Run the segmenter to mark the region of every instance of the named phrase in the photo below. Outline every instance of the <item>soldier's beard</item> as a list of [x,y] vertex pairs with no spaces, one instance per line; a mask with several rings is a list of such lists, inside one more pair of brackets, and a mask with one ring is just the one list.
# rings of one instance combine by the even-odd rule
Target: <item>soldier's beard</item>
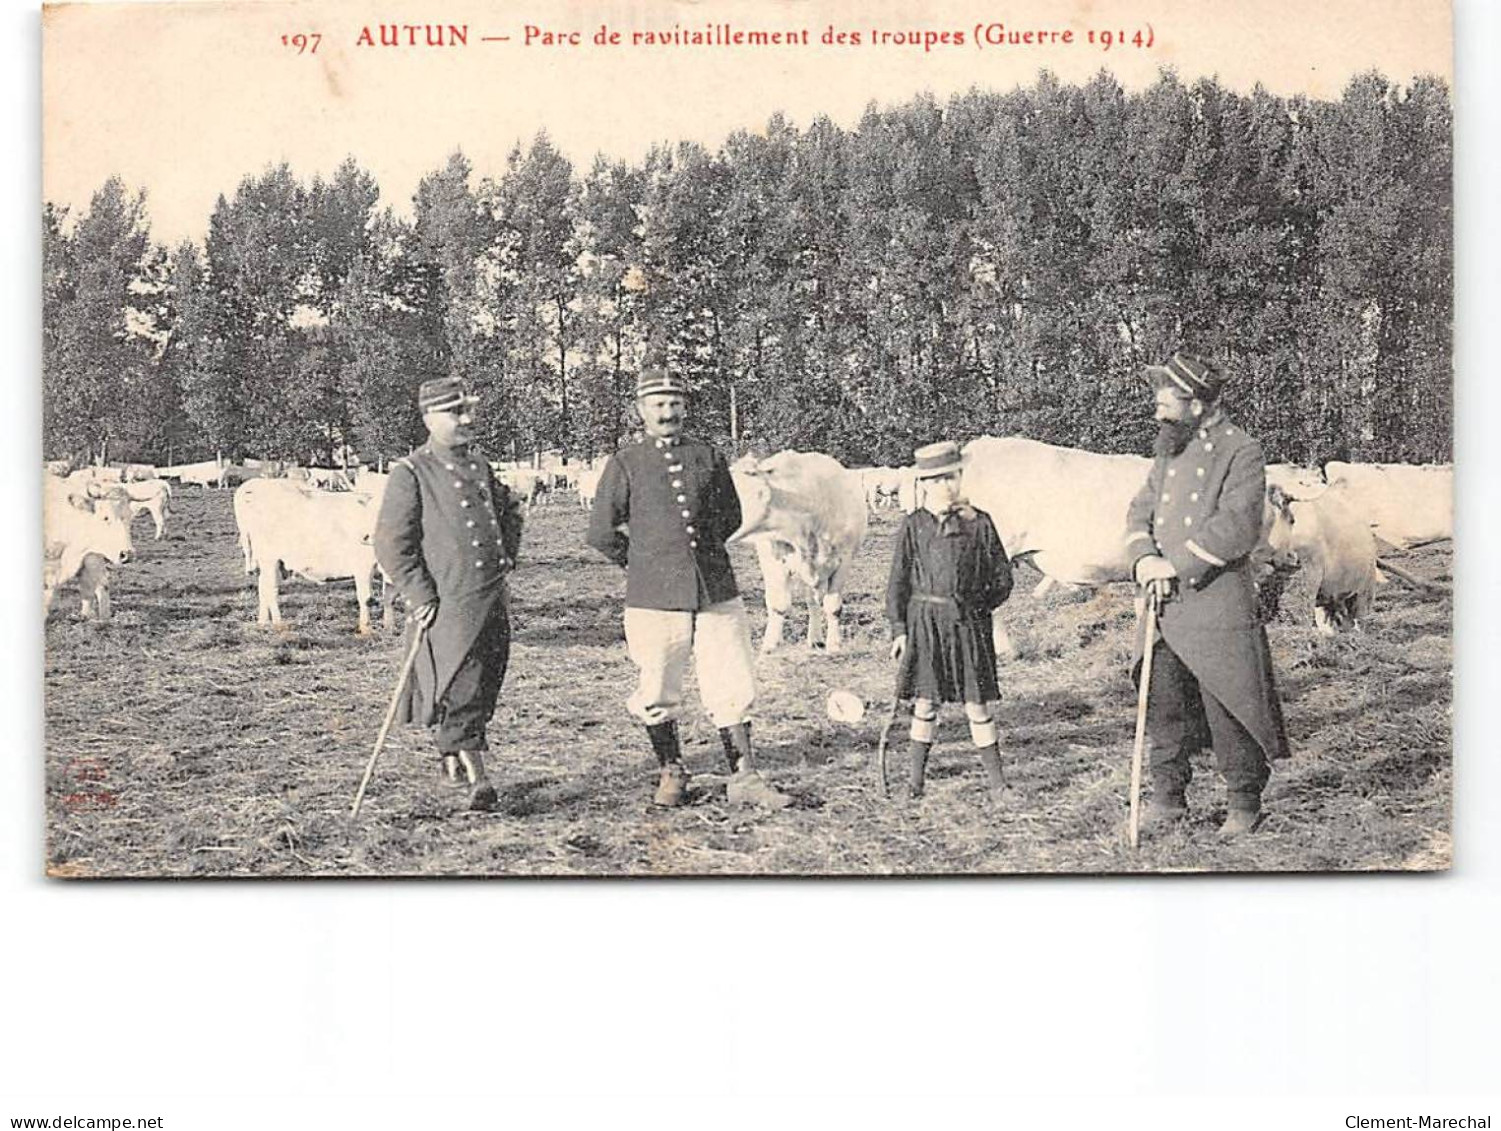
[[1154,445],[1154,455],[1174,457],[1181,453],[1187,446],[1193,436],[1195,425],[1192,420],[1186,421],[1161,421]]

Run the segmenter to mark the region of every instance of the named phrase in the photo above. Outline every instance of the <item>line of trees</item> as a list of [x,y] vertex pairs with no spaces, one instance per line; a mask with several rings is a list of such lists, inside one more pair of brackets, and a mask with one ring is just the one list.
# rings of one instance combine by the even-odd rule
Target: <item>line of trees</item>
[[414,389],[433,375],[459,374],[481,394],[485,449],[499,456],[556,448],[583,459],[613,449],[630,430],[630,388],[642,365],[670,365],[697,387],[697,420],[714,440],[764,452],[789,447],[827,451],[849,464],[907,462],[911,447],[935,438],[1014,433],[1102,451],[1141,450],[1151,409],[1135,374],[1183,341],[1219,357],[1232,375],[1232,410],[1276,460],[1445,461],[1451,456],[1452,112],[1445,83],[1420,77],[1403,90],[1375,72],[1354,78],[1338,102],[1237,93],[1206,79],[1187,86],[1166,71],[1152,87],[1130,95],[1106,72],[1078,87],[1043,73],[1032,87],[870,108],[852,130],[820,117],[801,131],[781,117],[729,137],[717,153],[688,142],[656,148],[637,166],[600,157],[581,173],[541,133],[494,178],[479,178],[460,152],[420,182],[409,219],[381,207],[377,182],[351,158],[328,180],[301,181],[284,164],[247,177],[215,206],[205,239],[168,250],[151,240],[145,199],[111,178],[80,215],[44,207],[44,445],[47,455],[176,462],[215,454],[325,459],[347,442],[368,459],[400,455],[421,439]]

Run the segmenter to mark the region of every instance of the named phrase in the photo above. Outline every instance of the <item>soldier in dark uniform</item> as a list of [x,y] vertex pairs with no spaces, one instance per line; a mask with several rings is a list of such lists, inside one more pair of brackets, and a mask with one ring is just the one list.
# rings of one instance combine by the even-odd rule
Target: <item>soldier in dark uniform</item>
[[661,768],[654,804],[667,807],[683,804],[688,776],[682,762],[676,721],[683,700],[683,679],[690,657],[694,660],[702,701],[719,731],[731,772],[728,793],[731,803],[782,809],[791,801],[759,776],[753,765],[749,713],[755,698],[754,662],[746,616],[724,543],[742,521],[740,504],[725,457],[712,447],[683,437],[688,388],[678,377],[660,372],[645,372],[638,379],[636,394],[646,436],[611,456],[601,474],[588,535],[590,545],[627,570],[625,628],[628,653],[638,669],[640,680],[626,707],[644,726]]
[[1006,600],[1012,588],[1012,568],[990,516],[959,499],[961,454],[957,444],[946,442],[926,446],[915,451],[916,491],[920,506],[905,518],[896,540],[887,589],[887,613],[893,636],[891,656],[901,661],[896,699],[914,699],[910,735],[910,795],[915,799],[923,795],[928,756],[936,735],[938,704],[962,703],[987,776],[991,800],[1003,804],[1009,793],[1000,757],[997,729],[988,706],[1000,696],[990,614]]
[[1164,365],[1149,367],[1144,375],[1155,389],[1159,432],[1152,471],[1128,511],[1128,548],[1134,556],[1134,578],[1158,598],[1160,644],[1154,649],[1147,720],[1153,793],[1143,824],[1155,827],[1186,817],[1191,755],[1211,740],[1219,770],[1226,780],[1229,813],[1220,831],[1229,837],[1254,831],[1261,818],[1261,793],[1270,775],[1269,762],[1287,756],[1288,748],[1266,635],[1259,620],[1248,558],[1259,541],[1265,500],[1265,464],[1260,446],[1229,420],[1217,402],[1224,379],[1215,367],[1197,355],[1179,352]]
[[481,810],[492,808],[498,796],[485,771],[486,732],[507,667],[510,639],[506,574],[516,563],[522,524],[518,499],[496,480],[486,459],[472,446],[474,401],[457,379],[447,378],[422,383],[418,402],[430,437],[423,447],[392,465],[373,539],[377,559],[412,608],[407,631],[427,628],[400,721],[438,727],[437,746],[446,779],[468,787],[470,808]]

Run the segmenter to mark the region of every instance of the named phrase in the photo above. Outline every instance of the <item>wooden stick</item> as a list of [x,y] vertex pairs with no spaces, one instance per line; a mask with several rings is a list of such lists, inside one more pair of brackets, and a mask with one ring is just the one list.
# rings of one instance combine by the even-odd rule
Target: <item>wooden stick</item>
[[1450,588],[1440,583],[1427,581],[1394,564],[1388,558],[1380,558],[1377,563],[1380,569],[1389,573],[1413,587],[1431,592],[1446,594],[1452,592]]
[[888,760],[890,734],[903,701],[894,695],[893,702],[881,730],[878,745],[876,764],[877,782],[882,798],[890,798],[890,793]]
[[1137,849],[1139,838],[1140,798],[1143,760],[1145,743],[1148,696],[1156,631],[1158,597],[1155,589],[1149,586],[1146,595],[1145,635],[1139,685],[1135,737],[1132,757],[1128,825],[1128,843],[1133,850]]
[[385,742],[401,699],[405,692],[426,630],[424,626],[418,626],[404,661],[397,683],[352,805],[351,818],[358,817],[364,795]]

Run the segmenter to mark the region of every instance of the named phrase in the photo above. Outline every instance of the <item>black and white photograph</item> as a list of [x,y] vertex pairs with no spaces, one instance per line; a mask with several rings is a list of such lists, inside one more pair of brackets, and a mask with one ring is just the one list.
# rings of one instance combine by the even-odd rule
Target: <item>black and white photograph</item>
[[377,3],[64,4],[42,10],[42,379],[45,869],[51,878],[875,876],[1445,871],[1453,858],[1454,249],[1452,34],[1449,7],[1435,3],[982,5],[676,4],[489,6],[462,1],[398,21]]

